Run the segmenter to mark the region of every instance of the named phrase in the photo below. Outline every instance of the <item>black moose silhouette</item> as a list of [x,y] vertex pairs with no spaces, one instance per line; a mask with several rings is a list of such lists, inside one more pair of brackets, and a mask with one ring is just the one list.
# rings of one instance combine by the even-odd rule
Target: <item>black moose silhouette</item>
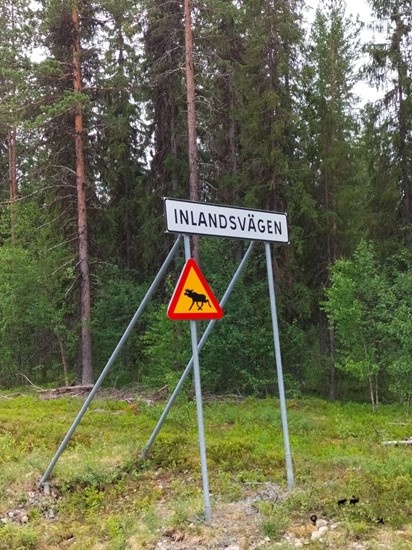
[[192,303],[190,307],[189,306],[189,311],[190,311],[195,303],[197,304],[198,310],[202,310],[204,304],[206,303],[211,307],[212,307],[209,301],[206,296],[207,295],[201,294],[199,294],[189,289],[185,289],[185,290],[184,294],[192,299]]

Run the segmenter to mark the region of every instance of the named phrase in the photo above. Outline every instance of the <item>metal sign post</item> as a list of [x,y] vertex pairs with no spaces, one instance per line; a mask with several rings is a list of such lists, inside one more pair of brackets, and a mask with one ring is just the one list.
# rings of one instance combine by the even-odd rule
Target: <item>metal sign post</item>
[[[141,455],[142,459],[145,459],[159,432],[172,406],[180,392],[186,379],[193,367],[193,356],[187,365],[166,406]],[[221,309],[224,307],[228,299],[250,256],[255,243],[252,241],[249,246],[230,283],[220,302]],[[198,344],[198,353],[201,351],[209,336],[216,322],[216,319],[210,321]]]
[[[292,456],[290,446],[280,347],[273,272],[270,246],[271,242],[288,243],[287,217],[285,213],[272,212],[253,209],[248,209],[168,198],[164,198],[167,231],[185,235],[185,244],[188,248],[186,259],[190,258],[190,247],[187,235],[201,235],[243,239],[255,241],[263,241],[265,246],[269,293],[277,373],[278,381],[280,407],[281,413],[288,487],[291,491],[294,487]],[[196,364],[193,350],[193,364]],[[196,356],[199,351],[196,344]],[[142,455],[147,453],[147,446]],[[152,438],[148,445],[152,444]]]
[[284,441],[288,488],[291,490],[294,488],[294,483],[292,457],[290,447],[285,396],[280,346],[279,333],[277,317],[275,291],[270,244],[266,242],[265,247],[268,281],[273,332],[277,373],[279,393],[279,397]]
[[[203,414],[200,374],[197,333],[196,321],[190,320],[190,326],[192,347],[193,365],[195,388],[199,442],[200,452],[203,490],[205,514],[205,521],[210,523],[211,517],[211,509],[209,489],[205,440]],[[191,256],[190,249],[190,242],[189,237],[185,236],[184,239],[185,257],[187,262]]]

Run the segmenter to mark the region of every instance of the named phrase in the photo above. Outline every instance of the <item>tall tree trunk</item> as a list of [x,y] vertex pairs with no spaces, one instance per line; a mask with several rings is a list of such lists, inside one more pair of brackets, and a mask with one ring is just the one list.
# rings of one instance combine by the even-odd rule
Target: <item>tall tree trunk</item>
[[17,196],[17,160],[16,147],[17,143],[16,136],[16,129],[14,127],[8,131],[8,137],[7,141],[8,147],[8,166],[9,188],[10,207],[11,223],[11,230],[12,240],[14,243],[15,237],[16,211],[15,204]]
[[[329,268],[336,262],[337,256],[337,230],[335,214],[336,212],[335,191],[334,180],[335,176],[334,172],[334,168],[328,167],[325,176],[325,207],[328,213],[330,212],[329,225],[327,239],[327,263]],[[331,70],[330,75],[330,106],[331,122],[327,132],[328,136],[327,140],[326,149],[330,158],[333,158],[335,154],[334,149],[336,140],[334,115],[336,108],[335,104],[336,100],[336,47],[335,40],[332,40],[330,51],[331,58],[330,63]],[[331,360],[330,375],[330,399],[335,400],[337,396],[337,381],[335,359],[335,333],[333,323],[330,321],[328,325],[329,347],[329,352]]]
[[16,200],[17,194],[17,168],[16,145],[16,129],[13,128],[8,131],[8,147],[9,181],[9,191],[10,201],[13,202]]
[[[198,159],[197,150],[196,118],[195,99],[195,85],[193,61],[192,27],[191,20],[192,5],[191,0],[184,0],[184,7],[185,35],[185,64],[186,76],[187,98],[188,144],[189,168],[189,195],[191,201],[199,201]],[[194,259],[199,262],[199,239],[196,235],[192,241]]]
[[[75,109],[75,142],[76,164],[76,179],[78,222],[78,262],[80,273],[80,307],[81,337],[82,385],[88,385],[93,383],[92,355],[91,324],[91,297],[88,250],[87,212],[86,199],[85,165],[84,152],[83,117],[83,109],[80,100]],[[81,63],[81,50],[79,28],[79,16],[77,4],[74,4],[72,10],[72,18],[74,33],[73,56],[73,79],[74,91],[80,94],[82,90]]]
[[408,230],[406,233],[408,242],[411,242],[411,236],[410,225],[412,221],[411,190],[411,180],[409,170],[409,162],[407,142],[407,116],[408,118],[406,103],[409,99],[405,100],[406,95],[404,91],[408,70],[407,65],[403,59],[401,49],[401,42],[404,35],[404,23],[402,22],[398,7],[396,7],[394,15],[391,17],[395,20],[396,26],[392,39],[392,43],[391,47],[395,55],[396,68],[397,74],[397,100],[398,104],[399,136],[398,144],[401,173],[401,184],[403,211],[402,214],[402,220]]
[[[11,213],[11,226],[12,240],[14,243],[15,233],[16,214],[15,207],[15,203],[17,196],[17,162],[16,145],[17,141],[16,136],[16,128],[12,126],[8,131],[8,162],[9,184],[10,209]],[[16,64],[16,46],[15,42],[16,34],[15,8],[13,1],[11,4],[11,47],[13,54],[13,67],[15,70]],[[15,96],[16,92],[15,83],[12,83],[11,90],[12,96]]]

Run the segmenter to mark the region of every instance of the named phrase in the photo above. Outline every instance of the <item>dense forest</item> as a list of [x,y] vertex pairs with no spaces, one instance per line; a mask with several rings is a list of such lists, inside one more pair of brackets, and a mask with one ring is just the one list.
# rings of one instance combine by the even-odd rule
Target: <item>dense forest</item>
[[[310,393],[337,399],[397,400],[408,402],[412,396],[412,80],[412,11],[407,0],[369,0],[374,19],[368,23],[370,42],[361,41],[366,24],[348,15],[344,0],[323,0],[308,24],[308,7],[299,0],[134,0],[2,0],[0,14],[0,385],[11,386],[28,379],[34,384],[92,383],[101,371],[176,238],[164,232],[163,197],[167,196],[288,213],[290,244],[274,247],[274,264],[286,394]],[[258,246],[201,355],[202,375],[205,391],[264,395],[277,392],[263,245]],[[176,382],[190,357],[188,323],[169,321],[165,310],[183,264],[183,250],[175,261],[107,379],[110,385],[142,384],[153,388]],[[203,271],[217,296],[221,298],[248,244],[240,241],[201,237],[195,248]],[[362,81],[380,92],[375,102],[360,101],[355,92]]]

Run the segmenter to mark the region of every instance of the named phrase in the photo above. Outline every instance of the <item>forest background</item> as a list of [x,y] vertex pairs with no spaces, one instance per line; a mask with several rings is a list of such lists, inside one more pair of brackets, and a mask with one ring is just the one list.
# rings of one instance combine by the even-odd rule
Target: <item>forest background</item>
[[[290,245],[275,248],[274,262],[286,391],[289,395],[314,394],[337,399],[401,400],[409,402],[412,395],[412,231],[412,97],[411,93],[412,13],[407,0],[371,0],[370,42],[360,41],[365,24],[346,15],[342,0],[327,0],[318,6],[310,30],[305,22],[306,5],[299,0],[217,0],[186,2],[157,0],[3,0],[0,11],[0,385],[13,386],[28,378],[35,384],[91,383],[99,374],[169,251],[174,237],[165,233],[162,197],[193,198],[193,176],[199,200],[288,213]],[[258,247],[202,354],[202,379],[206,391],[265,395],[276,391],[276,380],[263,248]],[[109,385],[141,384],[154,387],[174,383],[191,357],[187,323],[168,321],[165,310],[184,261],[178,257],[108,378]],[[217,296],[221,297],[248,243],[202,237],[199,252],[202,269]],[[190,156],[185,11],[189,7],[193,46],[196,164]],[[380,99],[361,105],[354,91],[362,80],[380,91]]]

